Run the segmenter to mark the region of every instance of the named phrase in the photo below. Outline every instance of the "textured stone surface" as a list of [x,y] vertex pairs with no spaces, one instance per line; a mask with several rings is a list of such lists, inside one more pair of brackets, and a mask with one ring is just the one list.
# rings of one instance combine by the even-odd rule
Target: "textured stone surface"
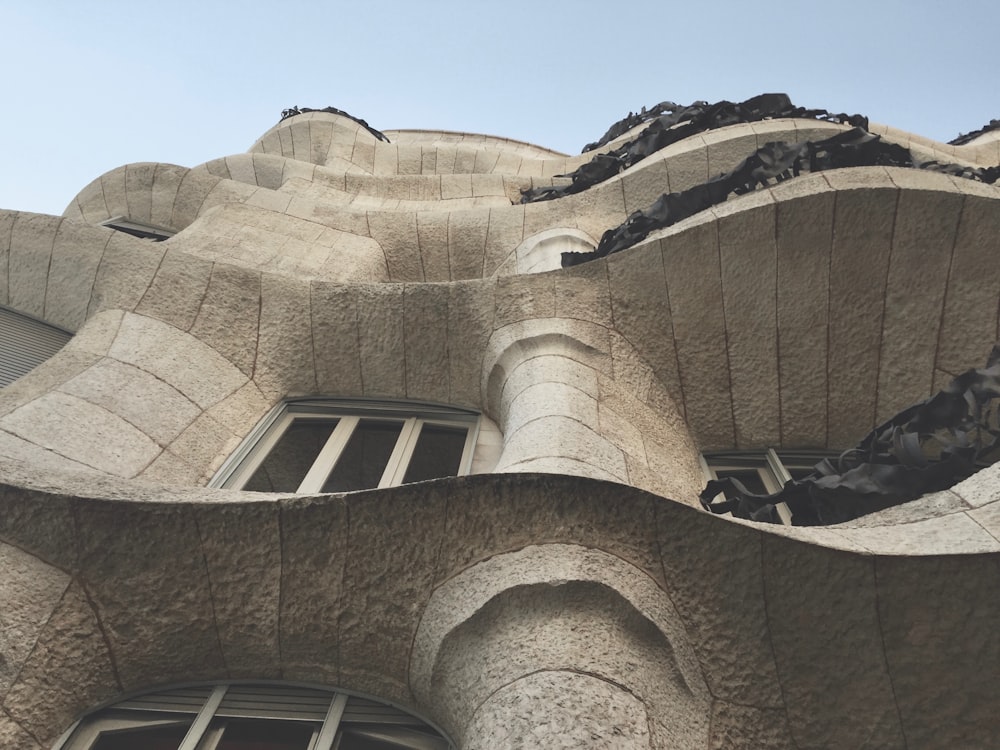
[[29,734],[27,730],[15,721],[0,707],[0,743],[3,747],[16,748],[20,750],[42,750],[42,746],[38,742],[36,738]]
[[0,420],[1,427],[32,443],[70,459],[99,470],[125,477],[134,476],[153,460],[161,449],[141,431],[117,415],[78,397],[52,391],[17,409]]
[[345,503],[340,498],[318,499],[307,498],[282,501],[280,523],[281,537],[281,595],[279,600],[280,650],[283,674],[286,679],[298,679],[341,684],[339,668],[341,656],[339,632],[339,621],[343,608],[344,568],[348,554],[349,517]]
[[51,261],[49,265],[43,318],[54,324],[75,332],[84,324],[97,271],[107,243],[110,239],[110,233],[67,219],[61,223],[54,239]]
[[245,373],[252,374],[257,348],[258,326],[260,310],[260,274],[227,265],[215,264],[203,301],[190,331],[202,341],[214,349]]
[[[78,584],[74,584],[67,592],[46,624],[45,630],[4,701],[6,711],[45,746],[50,746],[78,715],[101,702],[108,700],[120,692],[116,670],[107,648],[107,643],[88,598]],[[47,696],[48,700],[38,701],[38,696]]]
[[[76,513],[81,545],[80,574],[102,624],[124,689],[136,689],[157,683],[216,678],[226,673],[218,635],[204,554],[194,520],[184,507],[145,507],[139,504],[114,504],[92,501],[77,503]],[[127,535],[120,534],[122,527],[130,530]]]
[[715,209],[719,216],[719,246],[732,393],[736,448],[746,448],[776,444],[780,436],[775,297],[776,284],[775,209],[768,193],[756,193]]
[[316,382],[310,313],[310,286],[308,282],[283,278],[267,274],[261,279],[261,300],[260,329],[257,344],[257,357],[254,368],[254,379],[264,393],[279,395],[316,393]]
[[600,747],[618,750],[635,750],[652,747],[646,712],[641,702],[615,685],[586,675],[563,672],[542,672],[522,679],[499,690],[477,712],[472,723],[466,730],[463,746],[471,750],[529,747],[564,748]]
[[201,413],[200,408],[174,388],[148,373],[133,366],[105,358],[59,387],[62,392],[78,397],[118,415],[160,445],[168,444]]
[[[883,335],[879,369],[877,421],[882,421],[906,406],[930,395],[932,386],[931,371],[934,365],[943,301],[963,199],[960,195],[945,193],[938,190],[946,180],[941,175],[914,175],[915,170],[894,169],[889,171],[894,183],[911,188],[901,190],[897,210],[884,303]],[[904,332],[915,328],[925,333],[918,339],[908,340]]]
[[781,420],[781,444],[796,447],[825,447],[827,443],[827,371],[830,251],[833,238],[834,193],[822,178],[813,178],[805,185],[797,181],[789,181],[771,190],[776,203],[777,286],[777,325],[781,335],[778,344]]
[[53,245],[62,219],[44,215],[20,213],[13,224],[8,259],[9,305],[15,309],[37,317],[43,317],[46,287]]
[[798,747],[897,747],[905,745],[882,647],[874,566],[872,559],[795,544],[767,535],[763,539],[764,586],[770,632],[791,735]]
[[125,316],[110,351],[110,356],[145,370],[171,385],[203,409],[209,407],[234,391],[246,381],[246,377],[232,364],[216,351],[192,336],[184,333],[173,327],[147,317],[130,314]]
[[184,253],[167,251],[149,288],[136,308],[137,312],[163,321],[187,331],[194,322],[198,313],[212,274],[213,267],[212,263]]
[[278,641],[280,582],[282,567],[278,508],[271,503],[215,508],[196,506],[194,516],[204,556],[222,653],[228,674],[234,678],[271,676],[277,678],[281,673],[281,657]]
[[992,691],[995,676],[1000,670],[1000,632],[995,626],[999,615],[996,597],[982,595],[1000,585],[1000,567],[996,555],[975,557],[879,558],[876,563],[878,602],[886,659],[907,747],[989,747],[996,738],[996,704]]
[[4,602],[0,614],[0,696],[4,695],[13,683],[35,645],[37,639],[69,584],[69,578],[66,573],[11,545],[0,543],[0,601]]
[[709,746],[712,750],[744,750],[750,748],[757,750],[792,750],[797,747],[788,733],[787,722],[784,712],[779,709],[762,709],[719,701],[713,705],[712,726],[712,733]]
[[342,679],[370,693],[405,702],[411,702],[409,687],[400,677],[406,673],[410,650],[420,615],[421,604],[429,596],[444,529],[438,522],[445,514],[449,492],[446,483],[403,486],[395,493],[367,493],[354,495],[350,504],[348,549],[358,553],[347,556],[343,577],[343,608],[338,622]]
[[405,340],[403,314],[403,286],[360,287],[356,293],[359,327],[365,334],[360,337],[359,352],[362,384],[365,396],[402,397],[405,393]]
[[[762,573],[762,553],[759,531],[730,524],[694,512],[682,513],[658,507],[657,522],[659,534],[671,541],[660,546],[667,591],[691,635],[692,644],[699,657],[711,692],[718,699],[765,708],[777,708],[783,705],[781,691],[769,629]],[[703,546],[708,524],[712,525],[712,548],[726,551],[726,555],[710,554]]]
[[717,227],[711,223],[703,223],[688,229],[685,233],[661,242],[664,270],[667,281],[681,386],[684,394],[684,412],[698,443],[703,449],[735,445],[729,358],[726,345],[726,326],[723,310]]

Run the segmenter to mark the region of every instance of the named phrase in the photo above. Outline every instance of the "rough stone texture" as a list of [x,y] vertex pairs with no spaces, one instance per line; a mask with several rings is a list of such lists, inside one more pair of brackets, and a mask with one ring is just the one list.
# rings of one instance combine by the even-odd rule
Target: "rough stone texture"
[[776,326],[774,296],[776,285],[775,210],[769,193],[754,193],[715,210],[719,218],[719,244],[735,429],[735,446],[745,448],[776,444],[780,437]]
[[37,317],[44,316],[45,293],[53,245],[62,219],[43,215],[22,213],[17,216],[12,228],[8,261],[9,305],[15,309]]
[[109,353],[114,358],[145,370],[171,385],[200,407],[205,408],[213,405],[234,391],[246,381],[246,377],[219,353],[196,338],[151,318],[131,314],[125,316]]
[[996,739],[996,704],[992,689],[1000,662],[1000,632],[995,626],[999,615],[996,597],[982,595],[1000,585],[1000,565],[995,555],[972,557],[887,557],[876,560],[879,613],[888,668],[906,742],[909,747],[989,747]]
[[0,743],[3,747],[16,748],[20,750],[42,750],[42,746],[38,742],[36,738],[32,736],[20,725],[16,722],[0,707]]
[[149,288],[135,310],[141,314],[157,318],[182,330],[188,330],[195,321],[211,277],[214,264],[185,253],[167,251]]
[[[946,180],[941,175],[913,174],[915,170],[894,169],[889,171],[891,179],[905,189],[900,192],[887,280],[879,375],[877,420],[882,421],[906,406],[930,395],[932,385],[929,373],[934,365],[943,301],[963,199],[959,196],[928,188],[940,188]],[[925,333],[917,340],[907,340],[904,331],[915,327]]]
[[783,710],[777,709],[762,709],[719,701],[713,704],[712,733],[709,746],[712,750],[744,750],[750,748],[757,750],[794,750],[798,748],[788,734],[787,721]]
[[0,543],[0,601],[4,602],[0,614],[0,697],[7,693],[34,647],[37,639],[69,584],[69,578],[66,573],[11,545]]
[[[897,747],[905,745],[882,647],[873,560],[828,550],[817,551],[766,535],[763,539],[764,588],[770,632],[790,730],[797,747]],[[808,671],[800,667],[809,663]]]
[[105,472],[125,477],[134,476],[159,454],[160,448],[142,432],[117,415],[78,397],[52,391],[15,410],[0,420],[1,427],[30,442],[70,459]]
[[224,507],[217,511],[207,506],[196,506],[194,515],[207,570],[207,574],[223,658],[229,675],[234,678],[271,676],[277,679],[281,674],[281,657],[278,638],[280,587],[282,566],[278,507],[261,503],[240,507]]
[[316,499],[306,498],[282,501],[280,513],[281,547],[281,595],[279,599],[280,650],[284,678],[340,684],[340,657],[339,619],[344,608],[344,568],[348,554],[349,519],[346,504],[339,498]]
[[355,291],[349,286],[314,283],[311,289],[312,344],[314,349],[317,385],[318,392],[345,396],[362,395],[363,391],[360,362],[360,325]]
[[[137,689],[159,683],[216,678],[226,674],[216,623],[205,558],[196,525],[189,511],[182,507],[145,507],[126,503],[116,505],[92,500],[75,505],[81,545],[80,576],[93,602],[112,653],[124,689]],[[129,528],[128,536],[120,533],[121,528]]]
[[712,695],[719,699],[762,708],[783,707],[781,691],[769,627],[762,572],[761,532],[723,523],[712,524],[712,548],[727,551],[726,555],[706,555],[702,550],[703,527],[713,520],[700,515],[657,512],[659,534],[670,537],[670,543],[661,545],[660,552],[669,595],[691,635],[692,644],[699,657]]
[[449,356],[447,326],[448,295],[446,287],[434,285],[408,285],[404,288],[403,308],[406,390],[407,398],[443,403],[447,402],[450,387],[448,375],[449,371]]
[[704,449],[735,445],[729,359],[726,344],[726,325],[723,313],[721,275],[719,267],[718,230],[714,223],[704,223],[689,228],[685,233],[661,242],[663,262],[668,289],[681,385],[684,395],[684,412],[699,445]]
[[[405,393],[405,342],[403,313],[403,286],[392,285],[380,287],[368,286],[359,288],[356,293],[359,325],[359,357],[363,390],[366,396],[402,397]],[[360,336],[362,327],[365,335]]]
[[[429,596],[444,530],[434,522],[444,515],[449,493],[446,484],[404,486],[390,496],[384,493],[367,493],[363,502],[351,503],[348,549],[365,552],[348,556],[343,573],[343,607],[338,624],[340,651],[341,677],[358,688],[391,700],[411,702],[409,686],[397,676],[405,674],[421,608],[418,604]],[[420,529],[420,544],[413,544],[415,529]],[[379,633],[378,639],[372,639],[372,633]]]
[[145,293],[161,261],[164,251],[161,243],[151,243],[117,232],[113,232],[106,246],[98,268],[88,309],[88,316],[104,310],[115,309],[133,310]]
[[[81,587],[75,584],[67,591],[50,618],[33,651],[4,700],[5,710],[45,746],[49,746],[77,716],[97,703],[110,699],[120,692],[116,670],[107,649],[107,644],[92,607]],[[39,695],[48,695],[49,700],[39,703],[34,702]]]
[[315,360],[313,350],[309,283],[265,274],[261,282],[261,299],[260,330],[257,343],[257,357],[254,368],[254,380],[267,395],[308,394],[316,392]]
[[105,358],[61,386],[60,391],[85,400],[120,416],[162,446],[169,443],[200,414],[201,409],[174,388],[146,372],[128,364]]
[[228,265],[215,264],[204,298],[190,332],[218,352],[246,374],[251,374],[256,356],[260,300],[260,274]]
[[634,345],[643,347],[638,352],[650,365],[673,399],[683,410],[684,402],[680,379],[670,298],[668,294],[662,254],[657,244],[635,249],[641,257],[631,258],[621,255],[615,256],[607,262],[614,329]]
[[852,445],[876,423],[875,402],[877,391],[878,366],[886,279],[898,191],[883,171],[853,169],[824,173],[825,178],[835,190],[835,218],[830,276],[830,306],[839,313],[830,319],[829,340],[829,401],[837,406],[829,410],[829,430],[828,443],[831,447]]
[[72,331],[79,329],[85,321],[97,270],[111,234],[68,219],[61,223],[54,239],[51,261],[48,274],[43,318],[50,322]]
[[771,190],[776,203],[777,287],[777,324],[780,334],[778,345],[781,419],[781,444],[796,447],[825,447],[827,443],[827,358],[828,337],[826,333],[829,310],[829,258],[832,243],[835,195],[824,180],[815,177],[806,182],[789,181]]
[[587,675],[563,672],[544,672],[526,677],[499,690],[477,712],[465,735],[467,739],[463,746],[471,750],[486,750],[528,747],[563,748],[599,747],[617,750],[635,750],[652,747],[645,708],[640,701],[619,687]]

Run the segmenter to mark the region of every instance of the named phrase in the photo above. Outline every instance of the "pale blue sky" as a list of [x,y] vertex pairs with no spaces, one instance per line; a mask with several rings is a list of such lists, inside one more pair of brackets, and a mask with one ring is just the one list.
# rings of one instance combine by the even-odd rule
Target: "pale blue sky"
[[310,2],[89,0],[0,0],[0,67],[4,72],[4,114],[0,122],[0,207],[58,214],[89,181],[112,168],[134,161],[158,161],[193,166],[216,157],[245,151],[290,106],[335,106],[365,119],[375,128],[438,128],[506,135],[575,154],[626,112],[660,101],[738,100],[766,91],[787,91],[797,105],[866,114],[872,119],[944,141],[1000,116],[996,33],[1000,25],[1000,4],[994,0],[952,2],[879,0],[824,3],[776,2],[627,2],[576,0]]

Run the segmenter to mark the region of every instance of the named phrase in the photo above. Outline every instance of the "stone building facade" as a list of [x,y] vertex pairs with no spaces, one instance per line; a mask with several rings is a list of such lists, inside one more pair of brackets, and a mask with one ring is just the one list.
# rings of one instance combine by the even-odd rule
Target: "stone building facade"
[[[824,137],[847,126],[813,120],[773,120],[727,127],[680,141],[588,191],[547,202],[517,204],[521,189],[548,184],[587,160],[499,137],[427,131],[374,132],[338,113],[308,112],[284,119],[244,152],[195,167],[142,163],[114,169],[84,188],[61,217],[0,211],[0,304],[74,334],[64,348],[0,392],[0,747],[28,750],[84,747],[74,723],[142,694],[234,685],[338,690],[379,700],[423,718],[458,748],[988,748],[1000,737],[1000,466],[901,507],[829,528],[768,526],[707,514],[699,505],[705,451],[844,449],[889,415],[982,361],[998,336],[1000,188],[927,171],[866,167],[801,176],[729,201],[655,233],[630,250],[563,270],[559,253],[593,248],[603,232],[667,191],[680,191],[733,167],[764,142]],[[987,134],[965,146],[948,146],[877,125],[872,131],[942,162],[1000,165],[1000,139]],[[358,448],[378,476],[349,485],[297,484],[350,452],[354,435],[392,423],[393,437]],[[427,475],[462,474],[411,484],[425,433],[459,448],[429,449]],[[371,737],[350,748],[437,747]],[[284,460],[265,463],[281,447],[303,466],[289,479]],[[282,443],[287,424],[303,427],[300,443]],[[266,475],[270,492],[239,490]],[[317,722],[311,748],[332,740]],[[433,465],[446,452],[458,469]]]

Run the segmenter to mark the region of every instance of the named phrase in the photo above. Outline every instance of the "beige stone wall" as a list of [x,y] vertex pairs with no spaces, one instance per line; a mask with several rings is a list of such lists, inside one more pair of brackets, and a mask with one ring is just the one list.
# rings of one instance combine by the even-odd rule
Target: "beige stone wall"
[[[981,361],[998,334],[1000,188],[914,170],[863,168],[805,176],[731,201],[653,235],[632,250],[574,268],[558,269],[559,250],[584,248],[664,191],[686,188],[730,168],[768,140],[825,136],[842,126],[791,119],[735,126],[679,142],[592,190],[547,203],[512,205],[520,189],[550,183],[585,160],[502,138],[443,132],[391,131],[388,145],[342,116],[313,112],[281,122],[244,153],[188,168],[162,164],[127,164],[85,186],[61,218],[0,211],[0,302],[77,332],[65,349],[0,394],[0,745],[46,748],[82,713],[126,693],[198,680],[269,679],[320,683],[392,700],[434,720],[463,748],[538,747],[720,748],[988,746],[998,728],[990,680],[1000,669],[994,596],[1000,557],[1000,477],[992,468],[943,493],[830,530],[762,527],[704,514],[697,506],[700,449],[843,448],[880,420]],[[306,395],[424,401],[478,409],[485,418],[472,477],[346,495],[287,497],[204,488],[223,461],[281,398]],[[942,160],[995,165],[997,140],[953,148],[880,127],[885,137]],[[119,217],[177,232],[154,244],[98,225]]]

